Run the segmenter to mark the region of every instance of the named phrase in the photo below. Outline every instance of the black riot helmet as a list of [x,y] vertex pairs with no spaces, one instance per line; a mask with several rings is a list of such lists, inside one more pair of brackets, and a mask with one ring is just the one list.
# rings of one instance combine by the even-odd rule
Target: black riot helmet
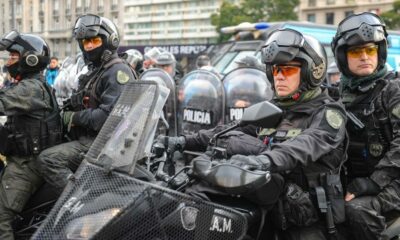
[[305,35],[292,29],[277,29],[270,33],[262,50],[262,60],[266,65],[267,78],[271,81],[273,81],[272,66],[276,64],[283,64],[292,61],[297,61],[301,62],[301,83],[299,88],[299,92],[303,92],[312,89],[317,88],[325,78],[327,67],[327,59],[325,49],[318,40],[313,37]]
[[[95,15],[91,14],[81,15],[76,21],[73,31],[74,38],[79,42],[79,46],[83,53],[86,58],[93,62],[98,61],[102,57],[104,50],[108,50],[112,53],[116,52],[119,45],[120,40],[118,31],[116,26],[109,19]],[[89,52],[85,51],[83,45],[82,40],[91,38],[98,36],[102,37],[102,45],[99,49],[90,51]]]
[[18,52],[20,56],[20,60],[16,63],[8,66],[10,75],[14,78],[19,75],[22,76],[28,73],[35,73],[44,70],[49,63],[50,59],[50,51],[48,46],[46,42],[40,37],[35,35],[29,34],[21,34],[14,30],[4,36],[0,41],[0,51]]
[[379,70],[385,66],[387,55],[387,37],[386,26],[382,19],[375,14],[368,12],[348,16],[340,22],[335,36],[332,41],[331,45],[338,68],[344,75],[348,76],[352,75],[348,67],[346,52],[349,47],[369,43],[376,43],[378,46],[378,64],[377,69]]

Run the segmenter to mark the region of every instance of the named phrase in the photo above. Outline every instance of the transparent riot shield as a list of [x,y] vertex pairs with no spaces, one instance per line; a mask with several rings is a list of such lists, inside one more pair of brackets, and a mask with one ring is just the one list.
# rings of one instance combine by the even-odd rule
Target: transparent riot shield
[[151,69],[147,70],[141,74],[140,79],[143,80],[149,80],[154,81],[166,87],[170,90],[170,93],[164,108],[163,114],[164,112],[164,117],[168,125],[168,128],[165,123],[160,122],[158,129],[157,135],[162,134],[162,135],[177,136],[177,129],[176,112],[177,112],[176,108],[177,104],[176,105],[175,83],[171,76],[168,73],[161,69],[155,68]]
[[158,239],[162,240],[177,239],[194,240],[211,239],[232,240],[243,239],[247,229],[247,220],[244,215],[232,208],[219,205],[189,196],[155,184],[137,179],[134,173],[140,166],[137,162],[148,156],[158,120],[168,95],[168,89],[154,82],[146,81],[134,81],[127,84],[125,89],[76,173],[43,223],[31,239],[36,240],[71,239],[105,240]]
[[178,88],[178,115],[177,113],[179,134],[192,134],[197,132],[202,129],[209,129],[214,127],[223,122],[224,100],[224,91],[221,80],[220,78],[211,72],[204,70],[197,70],[187,74],[181,81],[181,83]]
[[253,68],[238,68],[228,73],[223,79],[223,84],[225,92],[225,109],[224,122],[227,123],[237,120],[241,119],[245,108],[259,102],[272,99],[273,95],[271,84],[268,80],[265,73],[260,70]]

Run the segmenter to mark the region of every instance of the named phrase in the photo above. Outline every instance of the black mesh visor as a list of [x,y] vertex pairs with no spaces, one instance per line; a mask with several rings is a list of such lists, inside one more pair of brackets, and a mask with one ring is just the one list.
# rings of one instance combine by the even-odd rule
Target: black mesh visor
[[262,53],[263,62],[269,64],[278,64],[288,62],[294,59],[298,55],[300,50],[303,49],[304,52],[312,58],[314,62],[318,65],[322,63],[322,60],[311,46],[305,41],[304,37],[300,32],[290,29],[279,29],[272,32],[268,38],[266,43],[262,49]]
[[77,19],[73,32],[74,37],[78,39],[92,38],[98,35],[101,25],[101,19],[99,16],[93,15],[84,15]]
[[376,42],[384,40],[387,35],[385,31],[385,24],[380,20],[378,16],[372,13],[364,13],[360,15],[353,15],[343,20],[339,25],[338,31],[348,45],[354,45],[363,43],[368,42]]

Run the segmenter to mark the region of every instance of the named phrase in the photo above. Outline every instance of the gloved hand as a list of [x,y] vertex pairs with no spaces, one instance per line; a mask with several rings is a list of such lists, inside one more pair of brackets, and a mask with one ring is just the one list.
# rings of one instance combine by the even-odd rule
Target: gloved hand
[[184,136],[176,137],[170,137],[161,135],[157,138],[156,142],[159,143],[166,145],[166,146],[168,153],[173,153],[176,151],[180,151],[181,153],[184,149],[186,142],[186,140]]
[[269,170],[271,166],[271,162],[269,158],[267,156],[263,155],[256,155],[258,156],[253,155],[247,156],[241,155],[237,154],[239,155],[235,155],[230,158],[229,163],[235,165],[251,170],[258,170],[267,171]]
[[370,195],[376,195],[380,192],[380,188],[379,185],[369,178],[355,178],[348,186],[346,191],[350,193],[357,197],[359,196]]
[[71,111],[64,111],[63,113],[62,111],[62,116],[63,126],[66,127],[68,132],[69,132],[72,126],[72,122],[73,116],[75,113]]

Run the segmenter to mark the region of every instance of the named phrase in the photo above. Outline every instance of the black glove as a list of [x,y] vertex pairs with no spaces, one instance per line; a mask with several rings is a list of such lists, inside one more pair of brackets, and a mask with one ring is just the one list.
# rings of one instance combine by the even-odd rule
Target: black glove
[[184,136],[176,137],[171,137],[160,135],[155,142],[163,144],[166,146],[168,152],[170,153],[174,153],[176,151],[180,151],[181,153],[184,149],[184,148],[186,141]]
[[379,185],[369,178],[356,178],[349,184],[347,188],[347,192],[354,194],[357,198],[359,196],[370,195],[376,195],[380,192],[380,188]]
[[263,155],[256,155],[258,156],[252,155],[248,156],[240,155],[233,155],[229,161],[229,163],[235,165],[251,170],[258,170],[267,171],[270,169],[271,163],[270,159],[267,156]]

